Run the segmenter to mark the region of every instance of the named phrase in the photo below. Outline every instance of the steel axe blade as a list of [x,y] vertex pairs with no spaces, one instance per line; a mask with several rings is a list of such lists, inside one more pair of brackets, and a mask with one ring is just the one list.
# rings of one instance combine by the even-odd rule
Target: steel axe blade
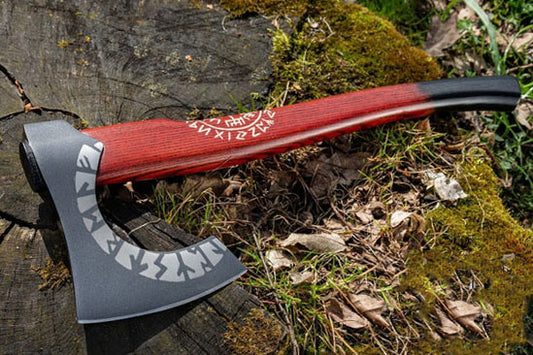
[[127,242],[114,233],[104,220],[97,204],[95,189],[95,181],[101,155],[104,148],[102,143],[78,131],[65,121],[52,121],[25,125],[24,129],[26,139],[23,146],[26,163],[37,164],[57,210],[63,227],[68,249],[73,278],[78,319],[78,323],[95,323],[123,319],[164,310],[195,300],[228,284],[244,273],[246,269],[230,251],[215,237],[208,238],[199,243],[172,252],[159,252],[146,250]]

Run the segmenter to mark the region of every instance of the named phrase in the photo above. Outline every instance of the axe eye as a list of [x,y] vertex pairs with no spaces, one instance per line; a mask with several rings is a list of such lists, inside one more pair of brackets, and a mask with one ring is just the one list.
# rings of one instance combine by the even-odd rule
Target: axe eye
[[39,193],[46,191],[46,185],[43,179],[41,172],[39,168],[32,149],[25,138],[19,145],[19,152],[22,166],[30,186],[34,192]]

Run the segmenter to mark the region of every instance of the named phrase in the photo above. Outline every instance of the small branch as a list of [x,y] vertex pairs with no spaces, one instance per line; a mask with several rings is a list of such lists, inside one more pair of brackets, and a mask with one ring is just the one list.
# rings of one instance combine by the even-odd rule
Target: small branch
[[533,63],[528,64],[524,65],[523,65],[511,68],[506,72],[508,73],[512,73],[522,69],[528,69],[533,67]]

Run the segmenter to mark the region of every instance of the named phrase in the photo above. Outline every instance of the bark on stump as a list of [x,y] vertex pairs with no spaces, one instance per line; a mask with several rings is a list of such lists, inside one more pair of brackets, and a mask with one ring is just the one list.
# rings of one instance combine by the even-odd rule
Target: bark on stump
[[[231,97],[245,103],[252,92],[263,92],[268,85],[270,42],[267,29],[270,21],[261,18],[231,19],[219,6],[195,1],[143,1],[94,3],[90,1],[43,1],[23,2],[8,0],[0,3],[0,49],[0,136],[2,140],[0,144],[0,353],[42,352],[49,353],[228,353],[222,337],[230,321],[242,321],[260,303],[239,286],[232,284],[216,293],[185,306],[146,316],[115,322],[82,326],[77,323],[72,283],[45,290],[38,290],[43,281],[36,270],[45,266],[48,260],[59,261],[66,253],[63,236],[57,226],[54,209],[30,190],[19,162],[18,147],[24,123],[61,119],[74,123],[85,120],[92,126],[153,118],[183,119],[192,109],[208,110],[214,108],[226,112],[235,111]],[[132,234],[132,240],[146,248],[176,249],[197,241],[197,237],[176,229],[129,204],[111,199],[102,206],[109,221],[127,232],[144,225]]]

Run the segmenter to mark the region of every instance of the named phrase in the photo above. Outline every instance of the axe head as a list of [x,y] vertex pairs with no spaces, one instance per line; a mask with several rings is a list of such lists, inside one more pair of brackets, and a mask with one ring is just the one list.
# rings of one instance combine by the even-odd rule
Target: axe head
[[95,181],[101,155],[104,148],[102,143],[78,131],[65,121],[53,121],[25,125],[25,140],[21,145],[21,158],[30,184],[35,191],[46,188],[52,198],[62,224],[67,244],[73,278],[78,318],[78,323],[95,323],[123,319],[164,310],[195,300],[228,284],[244,273],[246,269],[230,251],[215,237],[208,238],[194,245],[170,252],[160,252],[145,250],[122,239],[106,224],[98,207],[95,191]]

